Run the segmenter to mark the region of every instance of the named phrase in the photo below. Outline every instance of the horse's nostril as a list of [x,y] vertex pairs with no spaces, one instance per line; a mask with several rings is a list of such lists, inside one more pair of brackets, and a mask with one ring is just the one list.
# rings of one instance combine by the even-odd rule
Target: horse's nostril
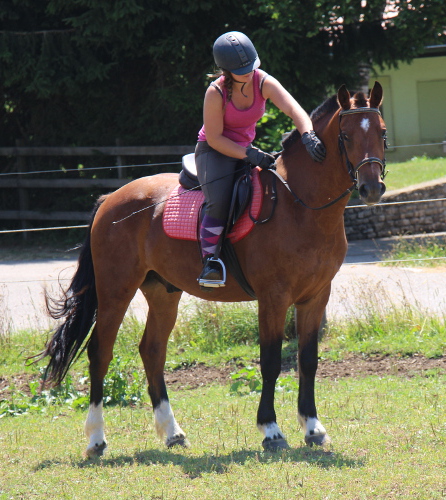
[[386,186],[383,182],[381,185],[380,195],[383,196],[386,191]]
[[359,188],[359,194],[362,199],[367,199],[368,195],[368,190],[365,184],[362,184]]

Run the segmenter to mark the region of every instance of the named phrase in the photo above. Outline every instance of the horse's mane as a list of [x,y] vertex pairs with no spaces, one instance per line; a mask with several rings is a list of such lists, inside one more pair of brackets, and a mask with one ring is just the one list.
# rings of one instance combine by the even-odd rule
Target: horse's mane
[[[324,101],[324,102],[311,112],[310,117],[314,125],[315,124],[324,117],[329,114],[332,115],[339,107],[337,99],[337,95],[333,95]],[[298,140],[302,136],[297,129],[294,129],[286,138],[282,143],[284,150],[288,148]]]

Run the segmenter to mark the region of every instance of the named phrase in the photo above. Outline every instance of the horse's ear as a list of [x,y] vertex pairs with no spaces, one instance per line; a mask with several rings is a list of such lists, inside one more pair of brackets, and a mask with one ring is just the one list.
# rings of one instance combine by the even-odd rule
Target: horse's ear
[[337,96],[338,100],[338,101],[343,110],[347,110],[351,108],[350,94],[345,84],[344,84],[339,88]]
[[383,90],[381,84],[377,81],[376,80],[374,86],[371,91],[370,96],[370,107],[373,108],[379,108],[382,102],[383,94]]

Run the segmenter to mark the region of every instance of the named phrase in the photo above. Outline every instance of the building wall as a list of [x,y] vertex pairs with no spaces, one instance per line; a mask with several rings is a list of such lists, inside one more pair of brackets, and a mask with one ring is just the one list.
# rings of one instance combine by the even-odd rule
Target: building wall
[[446,141],[446,56],[438,56],[417,58],[410,63],[401,63],[397,69],[389,68],[382,70],[376,70],[370,81],[370,89],[376,79],[383,85],[384,99],[382,108],[383,116],[387,126],[390,149],[386,152],[388,161],[401,161],[425,154],[431,157],[445,156],[442,145],[396,148],[394,146],[414,145]]

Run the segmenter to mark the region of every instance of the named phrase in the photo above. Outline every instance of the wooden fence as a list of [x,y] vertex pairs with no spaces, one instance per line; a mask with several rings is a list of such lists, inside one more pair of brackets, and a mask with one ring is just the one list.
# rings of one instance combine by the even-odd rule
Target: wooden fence
[[[129,179],[124,179],[122,174],[123,158],[130,156],[176,156],[180,157],[194,151],[194,146],[140,146],[82,147],[26,147],[17,143],[17,147],[0,147],[0,157],[10,157],[15,159],[15,172],[19,175],[12,177],[0,177],[0,189],[16,189],[19,201],[19,210],[0,209],[0,220],[18,220],[22,229],[26,229],[28,220],[77,221],[85,221],[89,219],[90,212],[68,211],[45,211],[33,210],[29,205],[28,189],[44,189],[93,188],[116,189],[129,182]],[[22,173],[26,171],[26,157],[55,157],[59,156],[104,156],[115,157],[118,173],[118,179],[44,179],[30,178]]]

